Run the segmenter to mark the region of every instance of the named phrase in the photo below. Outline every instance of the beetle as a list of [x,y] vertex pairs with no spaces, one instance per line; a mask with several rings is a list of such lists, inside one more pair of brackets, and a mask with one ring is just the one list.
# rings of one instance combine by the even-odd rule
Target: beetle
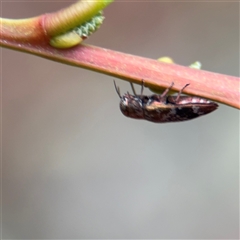
[[218,104],[209,100],[195,96],[183,96],[181,95],[183,91],[189,84],[186,84],[179,92],[177,96],[169,96],[168,94],[174,84],[173,82],[161,95],[154,94],[149,96],[143,95],[144,83],[142,79],[141,93],[140,95],[136,94],[134,87],[132,83],[130,83],[133,93],[133,95],[128,92],[121,97],[119,86],[118,88],[114,80],[114,85],[117,93],[120,99],[120,109],[123,114],[127,117],[137,119],[144,119],[156,123],[177,122],[190,120],[206,114],[210,113],[218,108]]

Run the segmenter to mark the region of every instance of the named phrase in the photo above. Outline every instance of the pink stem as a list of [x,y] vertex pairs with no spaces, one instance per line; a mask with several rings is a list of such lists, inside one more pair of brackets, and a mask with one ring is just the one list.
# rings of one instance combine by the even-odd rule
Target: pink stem
[[185,84],[190,83],[190,86],[183,90],[186,94],[196,95],[217,101],[239,109],[240,107],[239,78],[190,68],[174,64],[168,64],[160,62],[156,60],[144,58],[89,45],[79,45],[73,48],[63,50],[54,48],[45,42],[34,44],[24,43],[20,46],[17,44],[9,42],[2,42],[1,45],[13,48],[17,50],[26,52],[56,61],[88,69],[106,74],[111,76],[118,77],[125,80],[140,84],[143,78],[146,87],[154,88],[169,87],[172,81],[175,83],[173,89],[176,90],[180,90]]

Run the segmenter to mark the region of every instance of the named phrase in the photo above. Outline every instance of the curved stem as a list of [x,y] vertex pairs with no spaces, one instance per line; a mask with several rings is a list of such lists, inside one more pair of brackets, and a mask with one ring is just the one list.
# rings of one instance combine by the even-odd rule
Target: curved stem
[[1,18],[0,21],[1,26],[0,30],[1,40],[10,41],[20,42],[39,43],[45,40],[48,41],[52,37],[57,35],[68,31],[80,25],[90,19],[114,0],[103,0],[99,1],[85,0],[83,1],[79,1],[74,4],[55,13],[47,14],[39,16],[33,18],[14,20],[16,19],[9,19]]

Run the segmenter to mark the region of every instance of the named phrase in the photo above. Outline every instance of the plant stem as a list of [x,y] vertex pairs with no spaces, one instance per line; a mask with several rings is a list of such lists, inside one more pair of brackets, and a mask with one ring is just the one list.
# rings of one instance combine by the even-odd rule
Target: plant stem
[[146,87],[157,89],[162,87],[167,88],[171,82],[175,83],[173,90],[179,91],[186,83],[190,83],[190,86],[184,90],[185,93],[200,96],[240,109],[239,78],[190,68],[174,64],[163,63],[156,60],[144,58],[94,46],[86,45],[79,45],[70,49],[56,49],[45,43],[38,44],[37,46],[27,44],[27,43],[19,45],[13,43],[1,41],[0,43],[2,46],[29,53],[66,64],[80,67],[106,74],[111,76],[116,77],[135,83],[141,84],[143,78]]
[[[135,83],[141,84],[143,78],[145,86],[155,90],[169,87],[172,82],[175,82],[173,90],[180,91],[184,85],[189,84],[191,85],[184,90],[185,93],[210,99],[240,109],[240,95],[239,88],[240,78],[194,69],[174,64],[168,64],[154,60],[118,52],[94,46],[85,45],[81,44],[74,47],[74,44],[78,44],[82,39],[76,39],[70,34],[64,35],[66,31],[71,29],[75,26],[89,19],[114,0],[104,0],[98,1],[86,0],[80,1],[58,12],[39,16],[34,18],[18,20],[5,19],[1,19],[0,36],[1,34],[0,46],[32,54],[66,64],[84,68],[129,81]],[[54,35],[58,36],[64,31],[63,38],[52,47],[50,43]],[[56,46],[67,47],[66,49],[57,49]]]

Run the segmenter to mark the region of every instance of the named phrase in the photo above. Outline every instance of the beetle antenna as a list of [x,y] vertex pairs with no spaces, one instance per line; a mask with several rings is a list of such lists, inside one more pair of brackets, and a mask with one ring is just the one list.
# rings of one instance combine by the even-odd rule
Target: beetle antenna
[[114,79],[114,83],[115,89],[117,93],[121,100],[120,88],[116,86],[116,83]]

